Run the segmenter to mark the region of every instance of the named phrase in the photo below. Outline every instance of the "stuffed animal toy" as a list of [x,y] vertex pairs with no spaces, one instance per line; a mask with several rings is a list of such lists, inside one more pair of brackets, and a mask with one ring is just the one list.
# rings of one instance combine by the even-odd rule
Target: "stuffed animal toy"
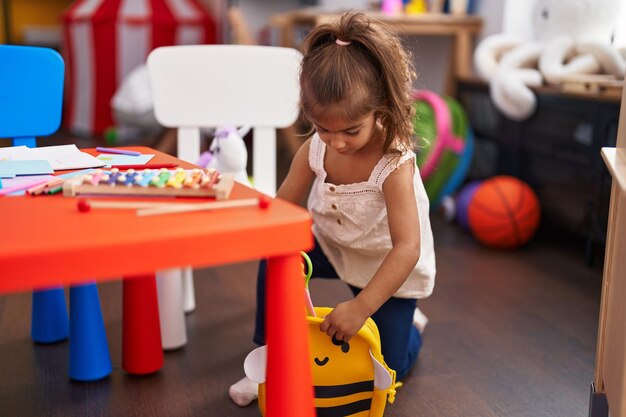
[[248,156],[247,149],[243,137],[250,131],[250,126],[244,126],[238,129],[231,126],[226,126],[217,129],[208,151],[202,154],[198,165],[207,168],[214,168],[221,173],[233,173],[235,181],[251,186],[247,171],[246,171]]
[[152,92],[148,73],[146,65],[141,65],[130,72],[120,85],[113,96],[110,103],[117,129],[117,137],[121,140],[135,140],[142,136],[156,134],[162,130],[154,114]]
[[534,39],[530,41],[510,34],[497,34],[487,37],[477,46],[474,56],[474,63],[479,76],[490,83],[490,95],[497,108],[510,119],[521,121],[527,119],[534,113],[536,106],[536,98],[530,87],[539,86],[545,83],[558,85],[570,75],[606,74],[623,80],[626,67],[625,59],[611,44],[611,36],[621,4],[621,0],[536,0],[533,10],[532,19]]

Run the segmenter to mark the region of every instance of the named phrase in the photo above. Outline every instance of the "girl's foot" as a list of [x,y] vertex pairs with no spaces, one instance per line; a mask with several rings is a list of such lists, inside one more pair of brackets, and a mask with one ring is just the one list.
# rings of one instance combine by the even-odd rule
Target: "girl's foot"
[[420,309],[416,307],[414,312],[413,321],[414,326],[417,328],[421,335],[422,334],[423,334],[425,328],[428,323],[429,319],[428,318]]
[[252,381],[248,377],[244,377],[234,384],[230,386],[229,391],[229,395],[232,401],[236,404],[241,407],[246,407],[256,399],[258,398],[258,384]]

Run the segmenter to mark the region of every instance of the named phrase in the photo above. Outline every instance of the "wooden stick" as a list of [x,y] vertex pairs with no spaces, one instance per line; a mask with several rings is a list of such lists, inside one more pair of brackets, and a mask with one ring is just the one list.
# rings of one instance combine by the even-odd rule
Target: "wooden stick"
[[243,199],[192,204],[182,204],[147,208],[137,210],[136,214],[139,216],[144,216],[187,212],[213,210],[217,209],[243,207],[250,206],[259,206],[259,198],[250,198],[248,199]]
[[140,209],[144,208],[167,207],[182,207],[195,206],[196,204],[175,203],[157,202],[146,202],[128,201],[130,202],[122,201],[108,201],[86,200],[90,207],[95,208],[125,209]]

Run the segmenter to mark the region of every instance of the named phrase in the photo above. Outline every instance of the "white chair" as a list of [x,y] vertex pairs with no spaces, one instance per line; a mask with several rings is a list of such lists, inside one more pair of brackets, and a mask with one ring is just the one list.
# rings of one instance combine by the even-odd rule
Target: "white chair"
[[[299,111],[299,71],[301,55],[296,49],[279,47],[244,45],[192,45],[156,48],[149,56],[147,62],[151,85],[156,119],[165,127],[177,128],[178,157],[196,164],[200,155],[200,128],[252,125],[253,131],[252,169],[254,188],[273,197],[276,192],[276,129],[290,126],[296,121]],[[187,267],[183,286],[187,305],[194,302],[192,275]],[[166,344],[169,318],[161,317],[164,346],[179,345],[182,339]],[[159,293],[164,286],[171,285],[178,291],[180,284],[171,279],[159,279]],[[173,323],[180,323],[180,318],[173,317]],[[173,330],[173,334],[180,335],[180,330]],[[160,295],[160,302],[167,302]],[[180,300],[170,300],[176,304]],[[181,324],[171,324],[176,328]]]

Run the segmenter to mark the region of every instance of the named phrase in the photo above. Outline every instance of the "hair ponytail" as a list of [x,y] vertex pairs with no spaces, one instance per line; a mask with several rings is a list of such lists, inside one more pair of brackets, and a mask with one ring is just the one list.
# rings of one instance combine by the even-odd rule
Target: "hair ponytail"
[[411,56],[403,47],[400,40],[380,22],[372,20],[362,13],[347,12],[336,22],[318,26],[311,31],[302,45],[303,59],[301,76],[303,109],[305,116],[314,111],[314,107],[322,107],[329,104],[350,104],[345,106],[346,116],[354,119],[373,110],[385,129],[385,151],[389,150],[392,143],[396,140],[407,146],[412,146],[414,112],[412,94],[412,84],[415,77]]

